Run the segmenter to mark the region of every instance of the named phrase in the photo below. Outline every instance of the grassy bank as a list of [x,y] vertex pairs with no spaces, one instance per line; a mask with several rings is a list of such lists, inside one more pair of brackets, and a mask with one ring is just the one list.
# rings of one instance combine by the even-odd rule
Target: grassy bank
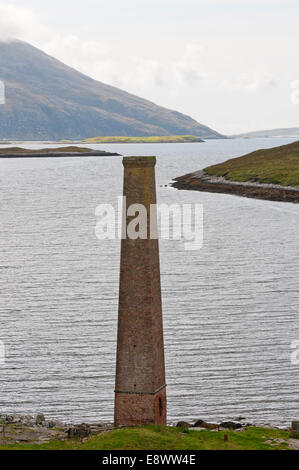
[[290,433],[286,431],[253,427],[249,427],[245,430],[239,431],[223,431],[215,432],[207,430],[201,431],[197,431],[189,429],[158,426],[150,426],[146,427],[141,427],[115,430],[93,436],[82,441],[78,440],[51,441],[40,445],[29,444],[10,444],[0,445],[0,450],[67,450],[71,449],[78,450],[267,450],[284,449],[288,448],[288,440]]
[[208,174],[215,176],[222,176],[229,180],[242,182],[249,181],[277,184],[285,186],[299,186],[299,141],[290,144],[270,149],[262,149],[238,158],[231,159],[223,163],[211,166],[203,170]]
[[88,143],[181,143],[200,142],[204,142],[200,138],[190,135],[177,135],[173,136],[162,136],[140,137],[133,137],[115,136],[95,137],[86,139],[81,142]]

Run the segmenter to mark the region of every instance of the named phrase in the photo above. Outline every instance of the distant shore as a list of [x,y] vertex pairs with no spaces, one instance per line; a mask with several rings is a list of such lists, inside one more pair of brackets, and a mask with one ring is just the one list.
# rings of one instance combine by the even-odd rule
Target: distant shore
[[200,143],[204,142],[201,138],[191,135],[175,135],[171,136],[151,136],[147,137],[121,136],[101,136],[90,138],[85,139],[80,142],[86,144],[91,144],[95,143],[102,144],[107,143],[105,144],[122,143],[120,144],[129,143]]
[[191,173],[175,178],[173,183],[170,185],[178,189],[202,191],[205,192],[221,193],[235,195],[243,197],[267,200],[285,202],[299,203],[299,187],[281,186],[281,185],[261,183],[230,181],[222,177],[213,176],[209,175],[202,170]]
[[117,156],[121,155],[113,151],[113,153],[100,150],[91,150],[87,148],[78,147],[72,146],[73,147],[47,148],[34,150],[30,149],[18,148],[20,147],[2,148],[0,150],[0,158],[12,159],[15,158],[48,158],[71,157],[85,157],[90,156],[94,157],[113,156]]

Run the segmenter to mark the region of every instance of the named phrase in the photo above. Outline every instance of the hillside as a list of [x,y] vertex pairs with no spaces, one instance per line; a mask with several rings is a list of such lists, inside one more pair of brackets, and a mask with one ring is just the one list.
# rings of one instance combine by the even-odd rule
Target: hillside
[[276,137],[299,137],[299,127],[295,127],[293,128],[281,128],[268,130],[264,130],[256,131],[229,136],[231,138],[256,138],[261,137],[259,138]]
[[0,79],[5,83],[6,103],[0,105],[0,139],[21,140],[42,140],[83,139],[96,136],[149,136],[172,135],[194,135],[203,139],[223,137],[221,135],[184,114],[161,107],[151,102],[95,80],[75,70],[27,43],[19,41],[0,42]]
[[216,176],[223,176],[226,180],[243,182],[248,181],[263,183],[277,184],[284,186],[299,186],[299,141],[290,144],[274,148],[258,150],[241,157],[232,159],[220,164],[214,165],[204,169],[206,174]]

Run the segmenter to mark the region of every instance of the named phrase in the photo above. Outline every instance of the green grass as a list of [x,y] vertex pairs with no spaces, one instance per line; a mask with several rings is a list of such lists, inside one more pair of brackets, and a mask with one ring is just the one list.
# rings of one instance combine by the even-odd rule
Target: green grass
[[214,165],[204,169],[207,174],[217,176],[222,176],[229,180],[236,181],[253,181],[257,182],[279,184],[285,186],[299,186],[299,141],[290,144],[270,149],[261,149],[241,157],[232,159],[220,164]]
[[[289,437],[289,432],[277,430],[254,427],[250,427],[245,431],[240,432],[232,431],[222,431],[218,432],[204,431],[196,431],[180,428],[157,426],[147,426],[109,431],[109,432],[99,435],[95,435],[83,442],[77,440],[55,441],[39,445],[27,444],[10,445],[0,446],[0,450],[114,450],[256,450],[265,450],[284,449],[288,447],[286,443],[270,445],[265,443],[266,440],[279,438],[287,440]],[[228,441],[224,441],[224,435],[228,435]]]
[[290,437],[294,439],[298,439],[299,441],[299,431],[291,431],[290,433]]
[[91,149],[82,147],[70,146],[66,147],[53,148],[35,149],[26,149],[18,147],[0,148],[0,154],[34,154],[59,153],[68,152],[66,153],[79,152],[90,152]]
[[174,136],[162,136],[140,137],[136,137],[114,136],[97,137],[89,138],[82,141],[88,143],[180,143],[199,142],[203,141],[197,137],[190,135],[176,135]]

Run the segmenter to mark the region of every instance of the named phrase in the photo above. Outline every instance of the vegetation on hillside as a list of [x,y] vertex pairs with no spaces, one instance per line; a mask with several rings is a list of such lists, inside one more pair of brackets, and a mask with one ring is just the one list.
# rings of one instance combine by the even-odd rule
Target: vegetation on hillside
[[244,182],[248,181],[277,184],[285,186],[299,186],[299,141],[286,145],[269,149],[261,149],[241,157],[228,160],[223,163],[211,166],[204,169],[207,174],[217,176],[222,176],[228,180]]
[[199,142],[203,142],[201,139],[192,135],[175,135],[173,136],[162,136],[140,137],[133,137],[113,136],[109,136],[101,137],[101,136],[90,138],[83,140],[83,142],[88,143],[180,143]]
[[254,427],[249,427],[245,430],[239,431],[221,431],[217,432],[208,430],[198,431],[186,428],[181,428],[158,426],[149,426],[115,430],[100,434],[95,435],[83,441],[74,440],[51,441],[40,445],[28,444],[10,444],[0,445],[0,450],[67,450],[71,449],[76,450],[268,450],[285,449],[289,447],[287,442],[290,433],[286,431]]

